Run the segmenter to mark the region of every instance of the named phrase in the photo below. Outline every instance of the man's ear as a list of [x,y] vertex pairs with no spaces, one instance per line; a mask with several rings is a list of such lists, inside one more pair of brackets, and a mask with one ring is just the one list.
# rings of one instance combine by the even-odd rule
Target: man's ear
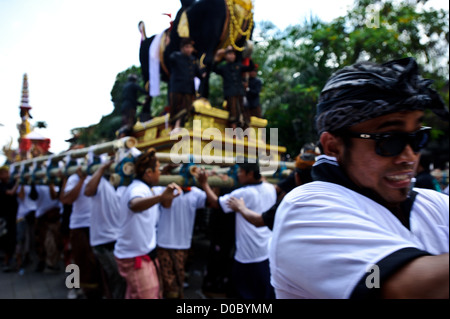
[[320,137],[320,142],[322,146],[323,150],[323,152],[325,155],[334,157],[339,160],[339,159],[343,154],[344,148],[344,144],[342,138],[336,136],[328,132],[323,132]]

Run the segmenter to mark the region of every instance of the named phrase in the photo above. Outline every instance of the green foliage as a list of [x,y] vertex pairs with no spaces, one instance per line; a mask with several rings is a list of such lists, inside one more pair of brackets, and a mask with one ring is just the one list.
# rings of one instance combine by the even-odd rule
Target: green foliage
[[[408,56],[415,57],[424,69],[424,76],[435,80],[434,86],[441,94],[448,106],[448,11],[424,8],[422,3],[399,1],[357,1],[354,7],[345,15],[327,23],[313,17],[299,25],[291,26],[282,32],[269,22],[264,22],[259,25],[254,38],[256,42],[253,58],[260,66],[259,75],[265,84],[261,96],[264,113],[271,127],[278,128],[279,145],[286,146],[291,156],[295,156],[304,143],[317,141],[314,125],[315,106],[321,90],[329,76],[338,69],[362,60],[367,60],[379,63]],[[433,138],[441,144],[443,138],[448,138],[448,124],[435,119],[431,114],[427,114],[425,121],[433,124],[434,129]]]
[[[72,130],[72,134],[78,136],[77,143],[87,146],[115,139],[117,137],[116,133],[122,125],[120,112],[121,106],[121,96],[124,84],[127,82],[129,75],[134,74],[138,76],[138,84],[143,87],[145,86],[140,75],[141,73],[140,68],[136,66],[132,66],[126,70],[117,74],[115,82],[111,91],[111,100],[114,106],[113,110],[110,114],[103,116],[99,122],[88,127],[76,128]],[[143,94],[139,99],[140,103],[144,101],[145,97]],[[152,102],[158,102],[157,100]]]
[[[252,58],[259,66],[258,75],[263,82],[261,100],[264,117],[268,120],[268,128],[278,128],[278,144],[287,148],[291,156],[295,156],[305,143],[318,141],[314,125],[315,109],[320,92],[330,75],[338,69],[362,60],[381,62],[408,56],[415,57],[423,68],[424,76],[435,81],[434,86],[441,94],[448,106],[449,40],[449,28],[448,11],[424,7],[425,1],[380,1],[358,0],[345,16],[339,17],[330,22],[324,22],[313,16],[298,25],[291,26],[282,31],[278,29],[270,22],[263,22],[257,25],[253,37],[255,44]],[[100,139],[113,138],[116,130],[120,127],[120,92],[130,72],[140,76],[140,68],[134,66],[118,74],[111,92],[114,109],[110,115],[103,117],[100,123],[85,129],[84,139],[88,145],[98,143]],[[448,155],[448,125],[427,112],[425,123],[434,127],[432,147],[438,149],[442,146]],[[220,108],[223,102],[221,78],[213,73],[210,79],[210,104]],[[159,115],[167,104],[167,84],[161,83],[161,95],[152,101],[152,116]],[[140,85],[144,85],[140,79]]]

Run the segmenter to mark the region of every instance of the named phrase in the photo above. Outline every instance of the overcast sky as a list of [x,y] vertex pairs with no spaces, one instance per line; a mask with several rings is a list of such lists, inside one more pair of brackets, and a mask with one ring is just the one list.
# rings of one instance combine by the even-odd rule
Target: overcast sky
[[[174,17],[180,6],[180,0],[88,0],[0,0],[0,148],[13,139],[13,146],[17,148],[18,131],[16,125],[20,123],[19,108],[21,97],[23,74],[28,73],[30,113],[34,117],[29,122],[46,121],[48,129],[35,129],[35,131],[51,139],[51,152],[59,153],[67,149],[69,145],[65,140],[71,137],[70,130],[76,127],[83,127],[98,123],[102,116],[111,113],[113,109],[110,94],[116,75],[133,65],[140,66],[138,56],[139,52],[140,36],[137,25],[140,20],[145,22],[148,36],[162,31],[169,26],[170,19],[162,13],[171,13]],[[278,28],[283,30],[289,25],[301,23],[312,14],[328,22],[334,18],[343,15],[354,0],[336,1],[253,0],[255,22],[272,21]],[[448,1],[432,0],[436,7],[448,9]],[[0,153],[0,166],[5,158]]]

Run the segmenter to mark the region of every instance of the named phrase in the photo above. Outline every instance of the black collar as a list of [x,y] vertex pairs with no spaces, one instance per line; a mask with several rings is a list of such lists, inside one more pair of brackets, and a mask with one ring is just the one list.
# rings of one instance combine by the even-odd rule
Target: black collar
[[263,181],[259,180],[261,181],[259,181],[252,183],[247,184],[244,186],[254,186],[259,185],[263,183]]
[[386,203],[377,193],[369,189],[359,187],[349,179],[342,168],[338,164],[335,158],[324,155],[318,157],[312,169],[311,174],[314,181],[321,181],[334,183],[343,186],[371,199],[383,206],[393,213],[406,228],[410,229],[410,214],[417,192],[411,190],[408,198],[397,207],[394,208]]

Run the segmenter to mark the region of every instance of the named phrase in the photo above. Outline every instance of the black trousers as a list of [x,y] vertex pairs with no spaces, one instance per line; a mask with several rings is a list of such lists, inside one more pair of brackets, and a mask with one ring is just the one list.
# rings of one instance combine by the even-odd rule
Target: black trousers
[[275,295],[274,290],[270,283],[270,276],[269,259],[256,263],[246,263],[248,264],[241,263],[235,260],[233,267],[233,279],[238,297],[244,299],[275,299]]

